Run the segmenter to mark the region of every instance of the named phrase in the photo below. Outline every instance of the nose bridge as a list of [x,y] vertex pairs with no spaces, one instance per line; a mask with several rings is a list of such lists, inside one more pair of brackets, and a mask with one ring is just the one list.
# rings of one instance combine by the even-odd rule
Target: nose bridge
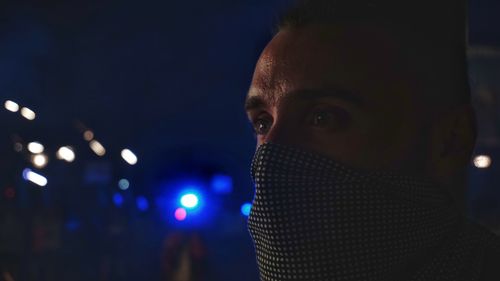
[[276,114],[275,120],[265,139],[265,142],[271,142],[275,143],[292,145],[293,144],[299,144],[301,137],[302,133],[300,131],[300,125],[296,124],[285,115],[281,114],[281,115]]
[[265,138],[265,142],[282,143],[282,140],[286,139],[286,134],[284,129],[281,123],[274,123],[270,129],[268,133]]

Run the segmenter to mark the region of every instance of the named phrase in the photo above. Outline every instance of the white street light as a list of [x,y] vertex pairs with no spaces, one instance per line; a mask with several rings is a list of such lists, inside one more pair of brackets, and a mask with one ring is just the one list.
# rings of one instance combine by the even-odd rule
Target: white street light
[[122,158],[129,164],[131,165],[135,165],[137,163],[138,159],[136,155],[130,150],[128,149],[123,149],[121,153]]

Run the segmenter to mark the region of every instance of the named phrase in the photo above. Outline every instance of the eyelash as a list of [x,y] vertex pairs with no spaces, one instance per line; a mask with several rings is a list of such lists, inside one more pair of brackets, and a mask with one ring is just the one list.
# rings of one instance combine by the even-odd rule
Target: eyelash
[[[348,113],[344,110],[338,107],[317,107],[312,110],[306,116],[307,124],[315,127],[319,129],[328,130],[336,130],[346,126],[349,119]],[[258,136],[265,135],[272,125],[273,121],[271,116],[267,113],[261,114],[256,118],[252,122],[254,130],[254,134]],[[333,118],[333,122],[337,124],[326,124],[322,125],[317,123],[318,120],[315,117],[320,114],[325,114],[325,112],[328,116]],[[261,125],[265,126],[266,133],[262,131]],[[325,121],[328,122],[329,120]]]

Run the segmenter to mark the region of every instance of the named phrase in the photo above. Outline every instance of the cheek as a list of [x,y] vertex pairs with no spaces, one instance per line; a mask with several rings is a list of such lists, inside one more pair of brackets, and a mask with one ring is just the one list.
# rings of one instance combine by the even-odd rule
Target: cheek
[[330,136],[325,134],[312,136],[310,139],[308,146],[314,150],[344,164],[357,168],[370,168],[371,154],[373,144],[369,140],[369,135],[357,132],[350,131],[350,132],[341,133]]
[[377,122],[364,127],[354,128],[348,131],[332,135],[324,134],[311,134],[307,146],[316,152],[321,153],[347,165],[357,168],[367,170],[378,170],[382,171],[397,170],[407,170],[411,165],[412,169],[417,162],[415,157],[422,157],[421,149],[417,149],[418,145],[418,130],[412,128],[412,126],[403,126],[399,124],[386,122],[379,123]]
[[392,122],[385,122],[381,125],[368,136],[364,151],[358,160],[367,162],[371,168],[375,168],[387,171],[412,172],[421,166],[422,159],[424,159],[426,154],[422,145],[422,136],[418,127],[413,121],[402,119],[396,119]]

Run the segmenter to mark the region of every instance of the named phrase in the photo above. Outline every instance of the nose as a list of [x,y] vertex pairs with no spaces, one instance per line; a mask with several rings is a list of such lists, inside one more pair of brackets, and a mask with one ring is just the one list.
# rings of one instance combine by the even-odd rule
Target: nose
[[279,144],[290,145],[303,145],[305,138],[305,134],[301,130],[300,126],[294,122],[285,118],[278,118],[274,123],[269,131],[265,136],[263,140],[265,142],[270,142]]

